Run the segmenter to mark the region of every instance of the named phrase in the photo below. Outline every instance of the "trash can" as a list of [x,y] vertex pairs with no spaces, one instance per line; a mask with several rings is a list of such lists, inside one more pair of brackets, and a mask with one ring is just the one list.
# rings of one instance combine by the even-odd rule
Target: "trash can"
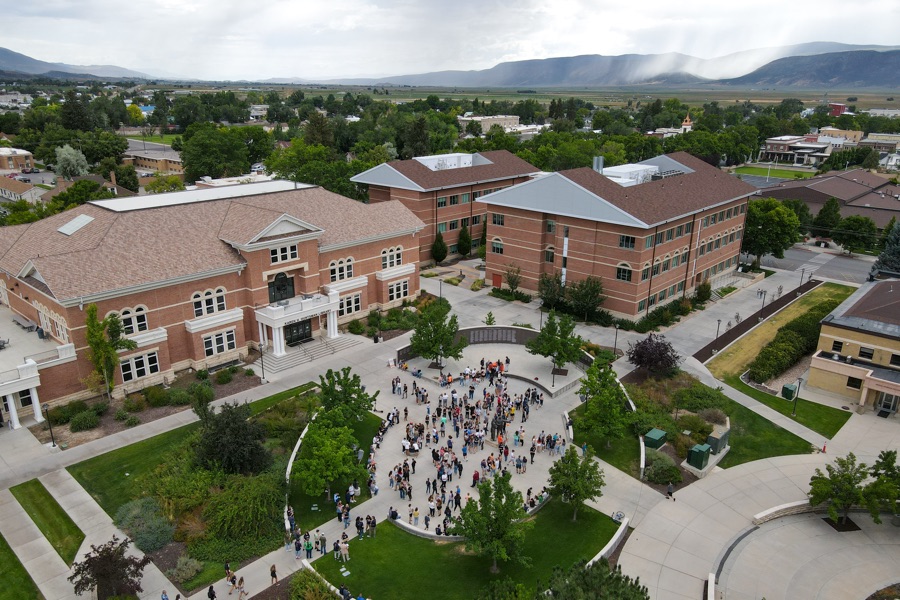
[[781,393],[784,399],[789,400],[793,400],[797,392],[797,386],[794,384],[784,384]]
[[644,436],[645,447],[654,449],[658,449],[665,444],[667,433],[664,431],[654,428]]
[[697,444],[689,450],[688,459],[688,464],[696,469],[701,470],[707,466],[711,448],[709,444]]

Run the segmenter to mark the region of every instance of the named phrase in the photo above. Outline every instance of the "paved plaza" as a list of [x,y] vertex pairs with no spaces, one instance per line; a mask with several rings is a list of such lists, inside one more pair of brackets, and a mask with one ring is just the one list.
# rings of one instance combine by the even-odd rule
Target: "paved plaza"
[[[900,426],[895,419],[880,419],[869,413],[852,417],[833,440],[828,440],[827,453],[766,459],[715,472],[676,493],[676,502],[666,501],[660,493],[606,464],[603,496],[590,505],[605,514],[623,512],[634,529],[619,558],[624,574],[639,577],[654,599],[700,598],[709,573],[719,573],[718,598],[862,598],[896,578],[900,529],[888,523],[870,527],[867,515],[856,518],[866,525],[852,536],[822,529],[814,516],[785,517],[753,529],[753,515],[776,506],[805,499],[811,474],[837,456],[853,451],[868,463],[883,449],[900,449]],[[68,473],[64,467],[197,420],[189,410],[64,451],[53,451],[37,442],[26,429],[0,432],[0,532],[7,539],[48,600],[74,598],[65,579],[68,570],[6,488],[38,476],[86,534],[85,544],[104,542],[116,531],[110,519]],[[391,393],[390,381],[397,376],[411,388],[413,382],[427,387],[433,405],[440,390],[435,371],[421,359],[410,360],[411,369],[423,368],[422,380],[388,365],[398,349],[408,343],[410,334],[376,345],[370,340],[311,363],[270,376],[268,384],[221,401],[251,401],[315,380],[325,371],[350,365],[370,390],[381,390],[375,407],[381,416],[394,407],[409,410],[409,421],[424,421],[426,407]],[[469,345],[460,361],[451,361],[445,370],[455,374],[485,360],[510,359],[510,391],[517,394],[534,385],[545,394],[544,407],[532,410],[525,426],[528,449],[532,435],[564,432],[563,413],[579,405],[576,380],[583,374],[574,366],[552,386],[549,360],[528,354],[523,346],[507,344]],[[691,355],[714,339],[717,319],[760,310],[755,288],[793,290],[798,282],[794,272],[782,272],[691,315],[664,333],[684,356]],[[499,326],[527,322],[537,329],[541,319],[536,304],[509,303],[466,289],[474,271],[469,262],[461,267],[467,277],[459,288],[442,284],[436,279],[422,279],[422,288],[450,299],[462,327],[482,325],[489,310]],[[352,508],[350,517],[372,515],[382,523],[393,505],[405,519],[407,503],[386,483],[388,470],[405,459],[400,444],[403,427],[392,427],[376,456],[379,495]],[[269,585],[269,566],[275,564],[282,578],[301,568],[293,553],[279,549],[240,570],[251,597]],[[725,394],[821,448],[824,438],[735,390],[725,387]],[[544,452],[520,475],[511,467],[514,488],[537,492],[546,484],[553,457]],[[644,335],[581,324],[577,333],[595,343],[623,348]],[[413,506],[426,513],[425,479],[436,475],[427,450],[417,461]],[[482,457],[498,450],[495,444],[486,443],[483,451],[468,455],[461,479],[447,486],[474,495],[470,474]],[[146,570],[142,597],[158,599],[163,588],[174,598],[174,588],[156,568]],[[709,385],[721,385],[695,360],[687,359],[683,367]],[[331,515],[322,529],[329,541],[337,540],[344,528]],[[804,389],[803,397],[834,405],[837,401]],[[853,579],[866,581],[850,595],[843,595]],[[621,376],[631,369],[623,359],[614,365]],[[350,591],[376,597],[371,591],[354,589],[349,578]],[[216,586],[220,598],[228,592],[221,580]],[[206,599],[205,589],[191,597]]]

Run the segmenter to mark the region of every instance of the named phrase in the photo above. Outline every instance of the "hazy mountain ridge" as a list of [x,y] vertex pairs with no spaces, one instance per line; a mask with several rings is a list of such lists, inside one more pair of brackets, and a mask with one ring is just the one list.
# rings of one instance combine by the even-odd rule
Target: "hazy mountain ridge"
[[63,63],[52,63],[35,59],[26,55],[4,48],[0,48],[0,70],[23,73],[30,75],[53,76],[45,74],[55,72],[81,76],[90,75],[100,78],[134,78],[145,79],[150,78],[148,74],[113,65],[71,65]]
[[900,87],[900,50],[883,52],[861,51],[832,53],[810,56],[799,56],[776,60],[744,76],[720,82],[725,84],[743,86],[813,88],[832,87],[863,88],[868,87],[891,88]]

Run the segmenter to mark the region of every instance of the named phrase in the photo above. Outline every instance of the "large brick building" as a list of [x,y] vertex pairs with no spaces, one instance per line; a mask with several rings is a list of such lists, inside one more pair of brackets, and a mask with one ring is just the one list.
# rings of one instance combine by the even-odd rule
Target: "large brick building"
[[540,275],[560,271],[565,281],[579,280],[589,276],[601,277],[607,298],[603,307],[617,315],[640,317],[656,306],[689,294],[697,284],[733,271],[737,267],[748,198],[755,192],[755,188],[687,154],[679,153],[651,158],[637,165],[653,172],[646,183],[637,179],[619,179],[619,183],[588,167],[550,174],[478,199],[487,207],[487,282],[498,287],[509,264],[521,267],[522,288],[536,292]]
[[419,238],[419,257],[421,261],[431,261],[431,248],[437,232],[441,232],[451,254],[457,253],[459,232],[463,225],[469,227],[474,249],[481,237],[486,206],[475,202],[481,196],[528,180],[540,170],[508,151],[502,150],[470,154],[459,153],[420,157],[408,160],[385,163],[352,177],[351,181],[368,185],[370,203],[374,204],[398,199],[426,225]]
[[[423,224],[398,201],[366,205],[316,187],[277,181],[263,183],[93,202],[31,224],[0,228],[0,300],[23,326],[37,326],[55,342],[55,350],[16,365],[17,373],[0,381],[4,419],[17,424],[16,410],[25,408],[40,421],[37,396],[44,402],[84,396],[80,381],[94,369],[87,357],[85,308],[94,302],[101,318],[114,311],[120,315],[126,335],[137,343],[137,350],[120,352],[121,364],[114,377],[119,393],[162,382],[185,368],[203,369],[246,355],[249,347],[267,346],[273,361],[299,349],[291,348],[316,336],[338,337],[338,324],[377,309],[393,307],[418,294],[418,238]],[[13,358],[10,349],[0,359]]]

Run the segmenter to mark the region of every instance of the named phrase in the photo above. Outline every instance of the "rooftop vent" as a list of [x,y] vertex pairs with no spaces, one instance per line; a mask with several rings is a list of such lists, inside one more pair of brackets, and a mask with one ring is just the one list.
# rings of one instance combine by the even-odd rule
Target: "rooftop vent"
[[64,225],[58,228],[59,232],[65,235],[70,236],[94,220],[94,218],[85,214],[80,214]]

